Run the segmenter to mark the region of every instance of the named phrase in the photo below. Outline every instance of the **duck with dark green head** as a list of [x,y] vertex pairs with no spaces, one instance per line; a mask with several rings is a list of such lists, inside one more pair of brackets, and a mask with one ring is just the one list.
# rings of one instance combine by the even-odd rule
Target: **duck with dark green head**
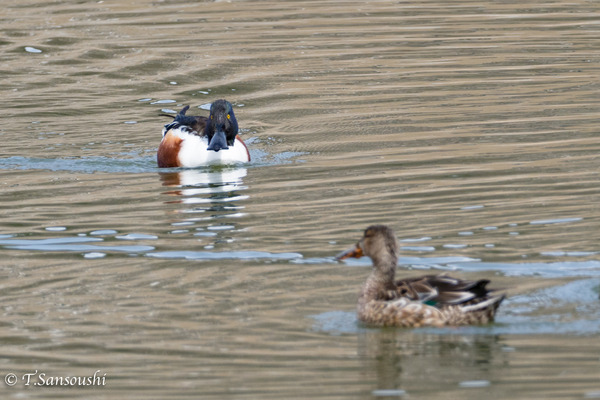
[[214,164],[222,164],[243,163],[251,161],[247,147],[238,134],[238,124],[231,103],[225,100],[217,100],[211,104],[209,117],[199,116],[186,116],[189,106],[185,106],[175,117],[173,121],[163,127],[163,138],[159,146],[157,154],[157,162],[159,167],[182,167],[191,168]]

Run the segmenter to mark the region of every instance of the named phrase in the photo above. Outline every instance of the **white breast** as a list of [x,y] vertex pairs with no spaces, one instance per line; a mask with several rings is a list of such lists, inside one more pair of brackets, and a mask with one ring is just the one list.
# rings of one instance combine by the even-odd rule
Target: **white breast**
[[236,139],[233,146],[226,150],[215,151],[207,150],[208,144],[208,139],[176,128],[171,130],[172,133],[182,139],[181,147],[178,155],[179,161],[182,167],[193,168],[211,164],[228,164],[249,162],[249,155],[244,143]]

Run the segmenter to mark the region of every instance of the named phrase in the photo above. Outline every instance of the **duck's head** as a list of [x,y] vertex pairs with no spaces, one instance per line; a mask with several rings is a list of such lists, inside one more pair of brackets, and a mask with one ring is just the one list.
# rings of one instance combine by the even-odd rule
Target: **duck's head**
[[389,265],[395,266],[397,262],[398,244],[393,230],[387,226],[383,225],[373,225],[366,228],[362,237],[354,246],[336,256],[336,260],[342,260],[348,258],[359,258],[366,255],[372,259],[374,266]]
[[225,100],[217,100],[211,105],[209,118],[205,130],[205,135],[207,136],[209,143],[207,150],[218,151],[227,149],[234,144],[238,130],[238,124],[234,114],[232,104]]

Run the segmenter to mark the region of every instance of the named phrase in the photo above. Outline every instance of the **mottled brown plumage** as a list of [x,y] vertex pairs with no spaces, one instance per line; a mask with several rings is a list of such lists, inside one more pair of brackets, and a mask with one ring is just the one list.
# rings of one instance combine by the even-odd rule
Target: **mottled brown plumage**
[[366,255],[372,259],[373,269],[359,295],[357,310],[359,320],[369,325],[409,327],[434,326],[452,326],[478,324],[484,324],[493,321],[497,309],[505,295],[493,295],[486,287],[488,280],[470,281],[457,279],[444,275],[429,275],[396,281],[395,277],[398,249],[398,245],[393,231],[385,225],[373,225],[366,229],[363,236],[355,246],[337,256],[338,260],[353,257],[358,258]]

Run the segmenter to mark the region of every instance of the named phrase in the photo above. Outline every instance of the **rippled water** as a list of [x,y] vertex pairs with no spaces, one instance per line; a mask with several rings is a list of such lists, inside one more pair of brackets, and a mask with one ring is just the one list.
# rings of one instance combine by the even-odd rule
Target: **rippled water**
[[[600,296],[598,158],[600,30],[600,6],[594,2],[294,2],[92,1],[40,2],[4,1],[0,27],[2,123],[0,261],[1,322],[0,377],[2,398],[425,398],[429,399],[600,398]],[[490,279],[509,294],[494,325],[448,329],[373,329],[358,325],[354,311],[357,291],[368,273],[368,259],[336,263],[333,256],[356,240],[370,223],[387,223],[395,229],[403,247],[398,276],[437,272]],[[165,113],[189,104],[200,113],[217,97],[231,100],[254,162],[246,166],[189,170],[158,170],[154,162]],[[106,381],[93,387],[43,387],[38,377],[91,376],[97,371]],[[11,388],[9,373],[19,378]]]

